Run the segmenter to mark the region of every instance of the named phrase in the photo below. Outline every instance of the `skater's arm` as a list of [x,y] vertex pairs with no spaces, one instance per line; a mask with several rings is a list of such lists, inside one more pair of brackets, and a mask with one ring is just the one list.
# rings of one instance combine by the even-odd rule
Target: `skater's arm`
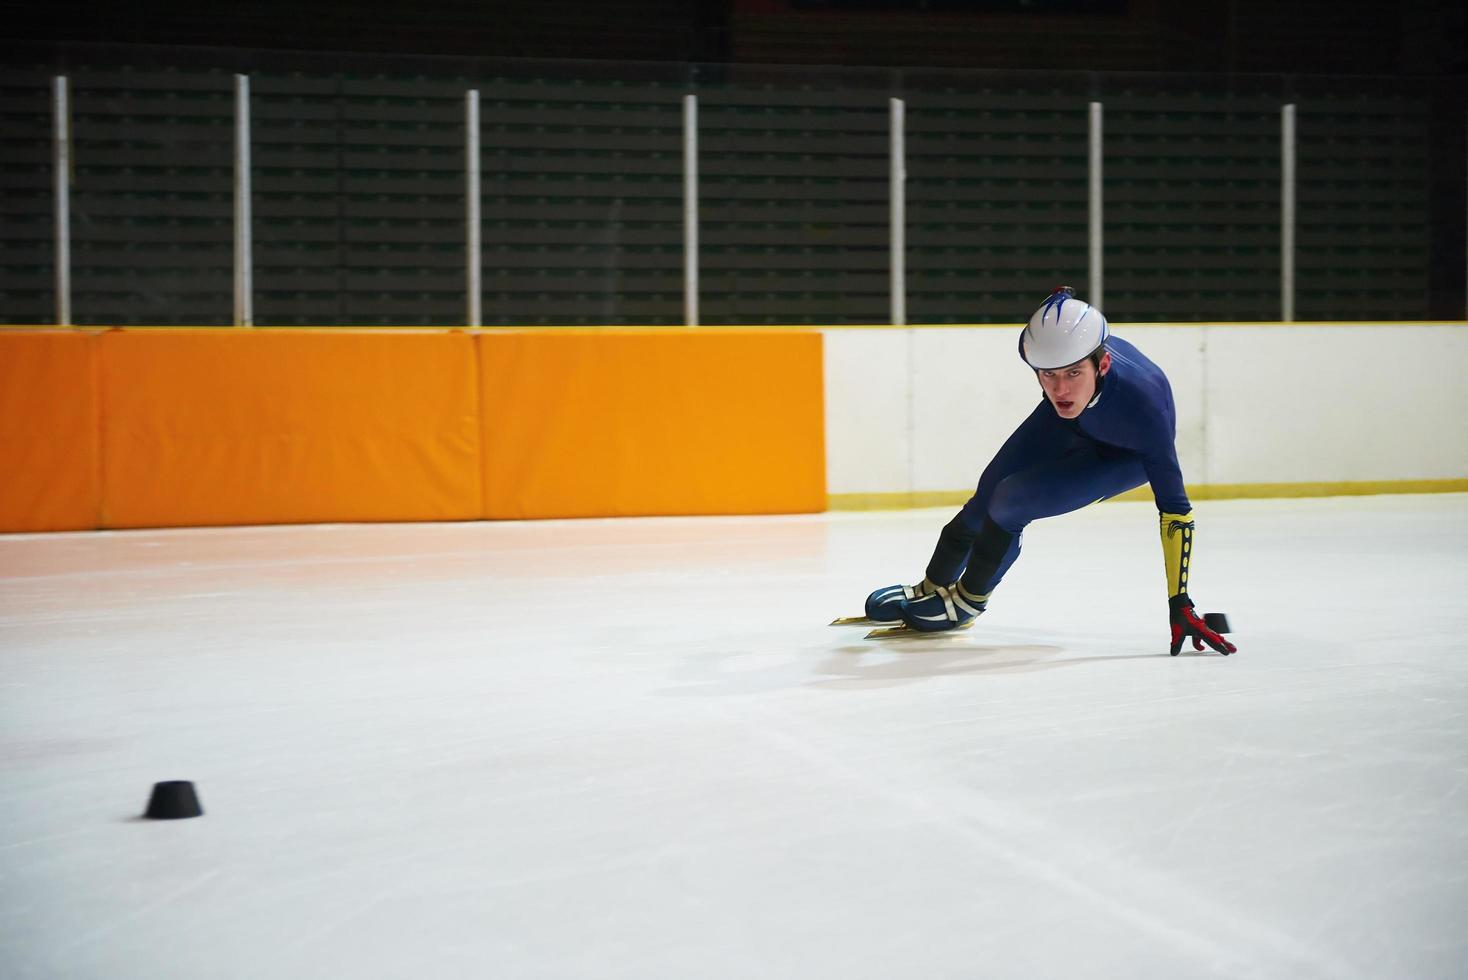
[[1184,638],[1192,638],[1196,650],[1202,650],[1205,643],[1219,653],[1228,654],[1235,652],[1237,648],[1208,625],[1195,611],[1193,603],[1187,591],[1195,527],[1191,511],[1184,513],[1161,513],[1159,522],[1167,579],[1171,641],[1170,653],[1175,657],[1180,651]]
[[1168,593],[1171,644],[1170,653],[1175,656],[1180,652],[1184,639],[1190,638],[1198,651],[1206,645],[1219,653],[1228,654],[1235,652],[1235,646],[1213,629],[1196,613],[1188,591],[1188,580],[1191,567],[1195,526],[1191,506],[1186,494],[1171,431],[1154,430],[1149,434],[1152,452],[1144,457],[1144,463],[1160,514],[1159,521]]

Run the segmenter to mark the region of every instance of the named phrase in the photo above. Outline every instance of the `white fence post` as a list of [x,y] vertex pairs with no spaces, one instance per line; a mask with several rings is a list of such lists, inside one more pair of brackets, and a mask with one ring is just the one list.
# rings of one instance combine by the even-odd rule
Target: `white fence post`
[[1089,103],[1089,167],[1088,198],[1089,286],[1086,301],[1095,307],[1104,309],[1103,284],[1104,279],[1103,258],[1103,183],[1102,179],[1103,115],[1103,106],[1101,102],[1094,101]]
[[247,75],[235,74],[236,98],[234,208],[234,325],[239,326],[253,326],[252,228],[249,79]]
[[55,261],[54,273],[55,295],[55,317],[58,325],[71,325],[70,242],[69,195],[71,162],[71,139],[69,113],[69,89],[67,76],[56,76],[53,83],[53,170]]
[[699,323],[698,295],[698,238],[697,95],[689,94],[683,97],[684,145],[684,272],[685,324],[691,327]]
[[466,94],[466,224],[467,327],[482,326],[481,233],[481,181],[479,99],[479,90],[468,90]]
[[1295,254],[1296,218],[1296,105],[1292,103],[1282,106],[1281,118],[1281,321],[1292,322],[1295,317]]
[[893,325],[906,325],[905,284],[905,103],[903,99],[891,98],[889,102],[890,108],[890,276],[890,320]]

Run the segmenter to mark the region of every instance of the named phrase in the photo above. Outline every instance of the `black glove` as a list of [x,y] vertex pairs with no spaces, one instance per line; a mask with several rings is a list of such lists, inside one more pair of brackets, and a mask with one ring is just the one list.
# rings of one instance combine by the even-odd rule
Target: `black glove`
[[1220,634],[1228,631],[1227,619],[1221,614],[1210,614],[1206,617],[1199,617],[1189,596],[1184,592],[1170,598],[1171,656],[1178,656],[1185,638],[1191,637],[1195,650],[1204,650],[1204,642],[1215,651],[1225,655],[1235,652],[1237,648]]

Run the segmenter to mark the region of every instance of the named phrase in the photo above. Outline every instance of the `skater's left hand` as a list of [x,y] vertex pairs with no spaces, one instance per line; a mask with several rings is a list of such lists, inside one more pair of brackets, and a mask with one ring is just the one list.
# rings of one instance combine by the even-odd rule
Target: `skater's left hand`
[[1226,655],[1236,652],[1236,647],[1217,632],[1210,628],[1201,616],[1197,614],[1189,596],[1184,592],[1172,597],[1169,601],[1170,611],[1171,643],[1170,655],[1178,656],[1185,638],[1192,638],[1195,650],[1202,651],[1205,643],[1217,652]]

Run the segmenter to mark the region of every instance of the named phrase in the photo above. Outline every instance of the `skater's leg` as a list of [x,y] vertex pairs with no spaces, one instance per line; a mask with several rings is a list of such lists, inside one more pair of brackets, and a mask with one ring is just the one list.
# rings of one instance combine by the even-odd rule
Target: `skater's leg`
[[926,570],[927,581],[936,585],[949,585],[959,578],[970,556],[972,547],[987,518],[990,501],[998,486],[1007,478],[1037,464],[1063,456],[1067,451],[1088,444],[1060,422],[1049,404],[1042,401],[1009,437],[982,473],[973,496],[943,529]]
[[1023,529],[1032,521],[1073,511],[1145,484],[1146,476],[1140,460],[1133,457],[1101,457],[1092,445],[1077,446],[1060,458],[1035,465],[1008,476],[999,482],[989,499],[988,511],[973,541],[961,582],[968,593],[986,598],[998,584],[1020,553]]

